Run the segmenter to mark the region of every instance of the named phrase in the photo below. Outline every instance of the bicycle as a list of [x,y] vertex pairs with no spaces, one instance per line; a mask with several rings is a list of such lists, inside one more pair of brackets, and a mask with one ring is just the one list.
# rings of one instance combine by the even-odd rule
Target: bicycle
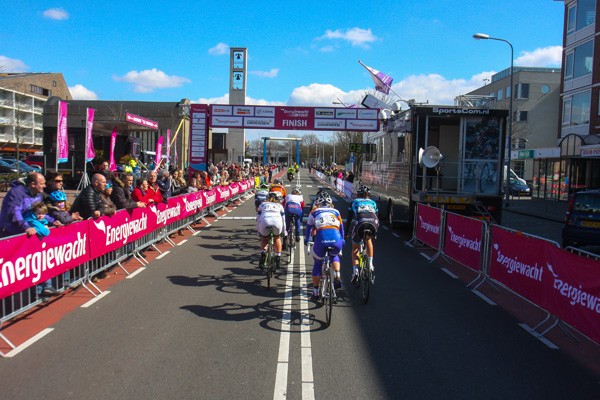
[[[324,250],[326,250],[322,265],[321,276],[318,289],[319,297],[319,306],[325,306],[326,322],[326,326],[330,326],[332,316],[333,304],[337,302],[337,295],[334,286],[334,281],[333,270],[331,266],[330,256],[329,252],[333,249],[329,247]],[[310,253],[311,242],[309,244],[307,253]]]
[[264,269],[266,270],[267,280],[267,288],[270,289],[271,285],[271,278],[273,277],[275,268],[274,263],[275,256],[274,249],[274,238],[275,236],[273,232],[273,227],[268,227],[269,231],[269,239],[267,247]]
[[365,237],[371,232],[367,231],[362,233],[361,240],[358,255],[358,259],[359,263],[358,268],[359,268],[358,279],[356,285],[357,288],[361,288],[361,293],[364,304],[367,304],[369,299],[370,293],[370,286],[374,283],[374,279],[373,272],[368,264],[366,251],[365,244]]
[[288,259],[288,263],[291,263],[292,259],[292,255],[294,251],[296,246],[295,234],[296,218],[298,218],[294,215],[292,215],[289,222],[290,222],[288,227],[287,228],[287,235],[286,239],[287,243],[287,249],[289,252]]

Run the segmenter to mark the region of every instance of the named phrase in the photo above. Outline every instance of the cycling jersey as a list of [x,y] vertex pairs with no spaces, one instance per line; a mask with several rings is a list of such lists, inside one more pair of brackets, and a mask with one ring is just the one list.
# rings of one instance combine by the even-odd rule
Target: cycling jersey
[[286,224],[288,227],[291,222],[291,217],[292,215],[296,217],[295,231],[296,235],[299,235],[302,217],[303,216],[304,200],[302,195],[291,194],[286,196],[285,201],[285,210]]
[[368,198],[357,198],[352,203],[349,210],[348,222],[351,222],[350,235],[353,243],[359,244],[365,231],[369,231],[373,237],[375,237],[379,226],[379,221],[377,215],[377,206],[376,202]]
[[261,236],[268,236],[270,231],[269,231],[268,227],[273,227],[273,233],[277,236],[286,231],[285,230],[284,210],[282,205],[276,202],[267,201],[260,204],[257,211],[257,230]]
[[308,218],[305,234],[305,241],[309,240],[310,236],[314,234],[314,243],[312,251],[315,262],[313,268],[312,276],[320,276],[322,260],[325,255],[327,248],[330,248],[331,262],[339,262],[339,254],[342,250],[343,244],[344,229],[339,211],[334,208],[322,207],[311,211]]

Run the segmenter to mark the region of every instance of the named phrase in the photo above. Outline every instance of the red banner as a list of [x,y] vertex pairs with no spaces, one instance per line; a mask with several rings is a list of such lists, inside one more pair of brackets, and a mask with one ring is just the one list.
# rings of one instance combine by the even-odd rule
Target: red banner
[[84,221],[50,229],[50,235],[40,240],[36,235],[29,237],[25,234],[2,240],[0,250],[0,299],[22,291],[36,284],[40,284],[77,266],[90,260],[88,232],[88,221]]
[[156,228],[156,219],[151,211],[151,208],[137,208],[130,210],[120,210],[110,217],[104,216],[94,219],[89,219],[89,237],[91,242],[96,244],[90,248],[91,259],[93,259],[118,249],[127,244],[141,238]]
[[481,263],[483,230],[484,224],[482,221],[448,212],[446,214],[446,222],[444,242],[444,253],[458,262],[474,270],[479,271],[482,269]]
[[595,341],[600,343],[600,262],[575,255],[559,248],[546,240],[530,237],[493,225],[490,262],[490,276],[508,287],[512,290],[565,321]]
[[441,227],[441,209],[436,208],[420,203],[417,206],[417,222],[415,228],[417,239],[433,248],[437,249],[439,248]]

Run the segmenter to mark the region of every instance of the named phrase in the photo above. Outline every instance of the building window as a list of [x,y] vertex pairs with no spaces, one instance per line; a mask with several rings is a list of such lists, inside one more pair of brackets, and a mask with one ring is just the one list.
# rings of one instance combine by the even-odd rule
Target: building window
[[509,86],[508,85],[505,89],[505,95],[507,99],[511,97],[511,87]]
[[55,87],[57,86],[57,82],[56,81],[52,81],[52,86]]
[[576,15],[577,9],[575,5],[568,7],[567,16],[568,14],[567,21],[567,33],[569,34],[575,31],[576,27]]
[[527,83],[519,83],[515,85],[515,98],[520,99],[528,99],[529,95],[529,84]]
[[590,118],[590,91],[586,91],[572,96],[571,124],[572,125],[580,125],[589,124]]
[[565,61],[565,81],[591,74],[593,61],[593,41],[591,40],[578,46],[571,52],[566,54]]
[[32,84],[31,86],[30,84],[30,90],[32,93],[40,95],[49,97],[52,95],[52,91],[38,86]]
[[522,122],[526,122],[528,117],[528,112],[526,111],[516,111],[514,114],[514,121]]
[[497,92],[497,100],[502,100],[503,98],[503,90],[501,89],[500,88]]
[[591,25],[595,23],[595,14],[596,0],[578,0],[576,8],[577,8],[576,15],[576,30],[578,31]]
[[571,98],[570,98],[563,99],[562,125],[567,127],[570,123],[571,117]]

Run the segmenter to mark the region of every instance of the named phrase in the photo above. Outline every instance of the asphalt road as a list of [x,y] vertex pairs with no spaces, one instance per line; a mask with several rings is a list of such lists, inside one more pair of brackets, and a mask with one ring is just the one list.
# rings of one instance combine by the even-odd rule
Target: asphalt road
[[[356,289],[350,285],[350,269],[343,270],[344,294],[334,309],[331,327],[324,327],[325,312],[307,299],[305,288],[312,266],[301,243],[292,261],[277,274],[274,288],[267,289],[264,276],[257,268],[258,261],[253,202],[248,201],[149,265],[145,271],[112,287],[111,293],[87,309],[78,309],[55,324],[54,331],[12,359],[0,359],[0,395],[2,399],[241,399],[507,399],[600,399],[600,379],[559,351],[551,350],[517,325],[518,321],[498,307],[491,307],[465,288],[464,282],[452,279],[405,244],[409,233],[382,229],[377,240],[375,265],[377,276],[370,301],[364,306]],[[300,178],[305,199],[316,192],[318,184],[311,176]],[[349,204],[341,199],[335,204],[344,211]],[[348,247],[341,262],[350,264]]]

